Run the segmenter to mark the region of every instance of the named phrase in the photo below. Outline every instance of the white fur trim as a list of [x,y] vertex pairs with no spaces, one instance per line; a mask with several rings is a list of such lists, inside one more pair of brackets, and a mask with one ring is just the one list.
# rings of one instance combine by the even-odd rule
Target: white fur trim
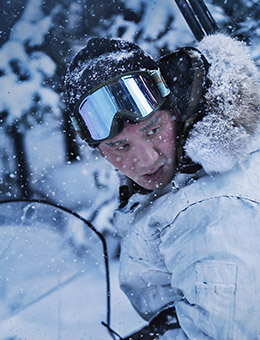
[[195,124],[190,133],[185,145],[185,151],[190,158],[197,163],[201,164],[207,173],[227,171],[246,156],[249,152],[252,138],[259,129],[260,86],[258,80],[258,72],[253,62],[249,57],[247,48],[244,44],[222,34],[216,34],[205,38],[198,44],[198,48],[204,55],[210,64],[208,76],[211,83],[205,94],[206,106],[206,115],[203,120]]

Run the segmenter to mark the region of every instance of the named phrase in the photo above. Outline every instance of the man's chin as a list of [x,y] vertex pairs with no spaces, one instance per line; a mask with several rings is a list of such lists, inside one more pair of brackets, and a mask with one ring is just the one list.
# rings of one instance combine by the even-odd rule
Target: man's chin
[[148,190],[152,191],[155,190],[162,188],[167,185],[170,181],[163,181],[165,182],[159,181],[161,182],[155,181],[136,181],[136,183],[145,189]]

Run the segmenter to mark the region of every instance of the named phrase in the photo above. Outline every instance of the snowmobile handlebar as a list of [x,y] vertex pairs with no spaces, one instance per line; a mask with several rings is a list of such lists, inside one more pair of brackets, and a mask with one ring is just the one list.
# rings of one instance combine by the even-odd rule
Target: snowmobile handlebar
[[218,30],[218,27],[214,19],[208,9],[203,0],[175,0],[175,2],[184,17],[184,18],[191,30],[193,34],[198,41],[202,40],[204,36],[212,34]]

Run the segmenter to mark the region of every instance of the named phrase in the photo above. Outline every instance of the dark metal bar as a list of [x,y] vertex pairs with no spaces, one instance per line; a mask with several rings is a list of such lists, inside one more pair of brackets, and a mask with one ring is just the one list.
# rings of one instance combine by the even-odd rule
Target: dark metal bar
[[213,34],[218,28],[216,23],[214,19],[208,9],[203,0],[174,0],[180,10],[192,32],[198,41],[202,40],[205,35]]
[[217,31],[218,29],[217,25],[209,10],[203,0],[189,0],[189,1],[201,24],[207,35],[209,35]]
[[205,34],[204,33],[199,22],[194,13],[187,0],[176,0],[175,1],[183,16],[195,37],[198,41],[202,40]]

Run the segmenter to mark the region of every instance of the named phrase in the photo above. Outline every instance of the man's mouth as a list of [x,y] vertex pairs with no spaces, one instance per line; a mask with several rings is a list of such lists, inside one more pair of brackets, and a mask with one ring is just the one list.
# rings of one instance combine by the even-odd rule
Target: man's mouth
[[162,164],[159,168],[152,172],[149,172],[143,175],[143,178],[148,181],[154,181],[161,176],[161,175],[163,171],[164,164]]

